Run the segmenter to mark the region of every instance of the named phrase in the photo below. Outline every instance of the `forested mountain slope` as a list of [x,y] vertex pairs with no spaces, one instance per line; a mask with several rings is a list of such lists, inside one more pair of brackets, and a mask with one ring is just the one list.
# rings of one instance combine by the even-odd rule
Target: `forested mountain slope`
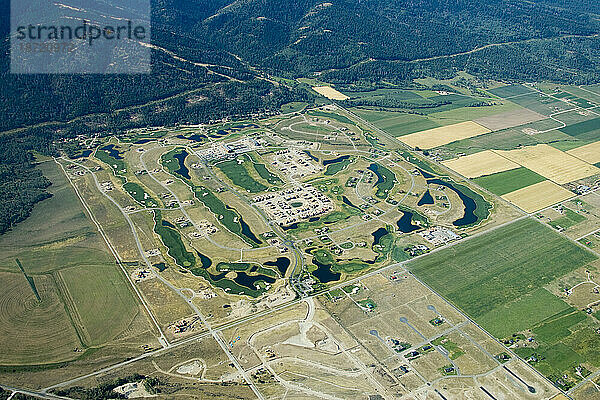
[[[309,97],[306,91],[271,81],[267,75],[285,77],[318,76],[320,80],[343,83],[388,81],[403,83],[422,76],[448,77],[463,69],[477,76],[509,80],[550,80],[581,84],[600,81],[600,7],[597,3],[574,0],[206,0],[152,0],[152,75],[14,75],[9,73],[9,0],[0,0],[0,123],[0,154],[14,154],[34,150],[54,155],[53,139],[84,133],[108,134],[139,126],[197,123],[227,116],[238,116],[261,110],[278,110],[283,103]],[[26,216],[33,203],[45,196],[44,189],[48,183],[38,176],[30,175],[30,157],[4,157],[0,179],[0,233]]]

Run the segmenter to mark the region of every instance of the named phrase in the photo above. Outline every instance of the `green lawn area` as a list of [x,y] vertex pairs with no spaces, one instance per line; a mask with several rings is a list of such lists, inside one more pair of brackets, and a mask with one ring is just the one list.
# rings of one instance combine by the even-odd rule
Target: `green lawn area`
[[111,153],[118,154],[118,150],[115,149],[109,145],[110,146],[105,146],[97,150],[94,156],[101,161],[109,165],[113,170],[116,175],[121,175],[127,173],[127,168],[125,163],[122,158],[116,158],[111,155]]
[[235,159],[224,161],[217,164],[216,165],[233,183],[251,193],[258,193],[267,190],[268,187],[254,179],[249,173],[245,165],[248,160],[244,155]]
[[331,270],[337,272],[344,272],[350,274],[368,269],[372,265],[362,262],[363,261],[352,260],[341,262],[336,261],[330,251],[326,249],[320,249],[313,252],[314,259],[318,262],[322,264],[330,265],[332,266]]
[[463,355],[467,353],[455,343],[445,336],[442,336],[430,342],[434,345],[444,347],[448,351],[450,360],[454,360]]
[[477,320],[497,308],[536,290],[551,281],[596,259],[594,255],[567,240],[550,228],[530,219],[524,219],[417,260],[408,263],[408,268],[418,277],[447,299]]
[[166,226],[169,224],[162,220],[160,211],[156,210],[155,209],[154,216],[155,225],[154,230],[160,237],[163,243],[167,248],[169,255],[174,258],[176,263],[181,267],[189,269],[194,267],[195,263],[195,259],[194,254],[188,251],[185,246],[178,231],[172,227]]
[[337,121],[341,123],[350,124],[354,124],[352,120],[351,120],[345,116],[334,113],[315,110],[312,110],[307,113],[308,115],[323,118],[325,118]]
[[538,174],[524,167],[520,167],[512,170],[500,172],[490,175],[480,177],[473,179],[474,182],[490,191],[491,192],[500,196],[545,180],[545,178]]
[[246,224],[246,230],[242,224],[242,219],[235,210],[227,206],[210,190],[203,186],[196,186],[193,188],[195,197],[205,205],[216,217],[223,226],[231,232],[237,235],[253,246],[260,244],[260,239],[259,241]]
[[138,203],[140,203],[146,207],[158,207],[158,202],[151,197],[140,185],[134,182],[126,182],[123,187]]
[[373,163],[367,168],[375,173],[378,179],[375,185],[377,189],[376,193],[376,197],[384,199],[388,196],[389,192],[393,187],[395,183],[395,176],[393,172],[380,164],[376,163]]
[[249,153],[250,157],[251,157],[253,166],[256,171],[261,178],[265,180],[272,185],[278,185],[283,183],[279,176],[269,170],[266,165],[257,161],[257,157],[251,153]]
[[549,224],[556,229],[560,228],[567,229],[585,220],[586,220],[585,216],[575,212],[572,210],[565,207],[563,216],[553,221],[549,222]]
[[324,175],[329,176],[330,176],[334,175],[342,170],[343,170],[354,161],[354,158],[350,157],[340,161],[332,164],[328,164],[325,173],[324,171]]
[[185,166],[184,159],[189,155],[187,151],[183,148],[175,148],[161,156],[161,162],[164,167],[172,174],[188,182],[192,178],[189,174],[189,169]]

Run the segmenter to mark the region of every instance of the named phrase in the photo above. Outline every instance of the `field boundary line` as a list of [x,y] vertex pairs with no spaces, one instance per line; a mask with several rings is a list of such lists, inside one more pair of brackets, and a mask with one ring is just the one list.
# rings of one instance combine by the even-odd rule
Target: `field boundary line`
[[56,285],[65,306],[67,312],[81,343],[84,347],[88,347],[91,343],[91,338],[87,332],[77,309],[74,301],[69,291],[65,281],[59,270],[51,274],[56,283]]
[[[93,222],[96,226],[98,231],[101,235],[114,258],[121,271],[125,276],[131,287],[153,322],[160,335],[159,341],[164,348],[169,345],[159,324],[154,315],[153,315],[142,294],[134,284],[122,263],[118,254],[110,242],[99,223],[98,223],[76,187],[68,175],[62,164],[55,159],[55,162],[59,165],[70,184],[73,188],[83,206]],[[96,178],[94,174],[91,175]],[[103,191],[102,194],[106,195]],[[73,163],[73,164],[77,165],[79,164]],[[67,160],[68,162],[72,162]]]

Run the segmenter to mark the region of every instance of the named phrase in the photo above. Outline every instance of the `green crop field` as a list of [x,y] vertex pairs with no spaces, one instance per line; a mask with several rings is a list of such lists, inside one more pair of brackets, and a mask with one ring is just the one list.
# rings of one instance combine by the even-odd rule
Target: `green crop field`
[[508,337],[514,333],[528,329],[534,326],[538,323],[556,314],[566,310],[573,310],[569,305],[543,288],[540,288],[519,298],[494,308],[476,320],[489,332],[497,338],[503,338]]
[[564,128],[560,129],[560,131],[581,140],[588,140],[593,141],[600,140],[600,118],[597,118],[589,120],[570,125]]
[[567,99],[572,103],[580,107],[585,108],[589,108],[595,106],[587,100],[578,97],[569,93],[565,92],[560,92],[562,93],[555,94],[553,95],[554,97],[563,99]]
[[501,87],[489,90],[488,91],[493,94],[500,97],[505,98],[513,96],[522,95],[529,93],[535,93],[531,89],[519,84],[510,85]]
[[555,343],[569,336],[571,332],[569,328],[583,321],[588,317],[583,312],[570,308],[571,313],[554,318],[551,318],[533,329],[533,331],[536,336],[537,340],[546,343]]
[[[46,162],[38,166],[53,184],[49,189],[54,196],[36,205],[31,217],[0,238],[0,282],[3,289],[0,298],[0,316],[2,329],[11,329],[2,333],[1,364],[36,364],[72,360],[88,353],[74,352],[75,348],[84,349],[85,345],[100,346],[127,330],[131,321],[138,313],[138,307],[135,299],[129,291],[128,283],[115,264],[115,260],[108,251],[96,228],[86,215],[78,198],[66,179],[60,167],[53,162]],[[26,273],[31,277],[41,299],[39,303],[25,277],[18,271],[15,258],[19,259]]]
[[362,108],[353,108],[352,111],[364,119],[372,123],[379,128],[385,131],[391,135],[397,137],[441,126],[440,122],[427,118],[429,117],[413,114],[408,114],[396,112],[378,111]]
[[81,321],[83,330],[83,337],[87,345],[92,346],[107,342],[123,331],[126,330],[139,311],[137,304],[122,273],[115,264],[106,265],[75,267],[61,270],[60,274],[65,283],[77,313]]
[[[583,364],[600,366],[600,336],[596,333],[597,323],[594,318],[576,309],[544,288],[546,284],[594,260],[595,256],[575,245],[551,229],[531,219],[525,219],[415,261],[408,263],[408,267],[414,274],[472,317],[483,328],[499,339],[521,341],[515,349],[516,353],[562,389],[567,390],[581,379],[575,372],[575,368]],[[527,344],[526,338],[533,336],[534,346]]]
[[[258,193],[267,190],[268,187],[254,179],[249,173],[245,165],[248,158],[244,157],[240,158],[238,158],[231,160],[221,162],[216,165],[233,183],[251,193]],[[239,164],[238,159],[244,160]]]
[[474,182],[493,193],[500,196],[545,180],[545,178],[538,174],[524,167],[520,167],[515,169],[501,172],[490,175],[480,177],[473,179]]
[[534,136],[525,134],[518,128],[512,128],[461,140],[443,146],[443,148],[459,153],[471,154],[490,149],[505,150],[511,150],[523,146],[537,145],[539,142]]
[[530,94],[526,94],[522,96],[511,98],[510,101],[528,109],[543,115],[549,116],[555,112],[557,107],[563,110],[569,110],[575,108],[575,105],[570,105],[560,100],[555,99],[533,92]]
[[63,268],[89,263],[95,265],[113,263],[114,259],[108,252],[97,230],[85,213],[78,198],[66,179],[60,167],[53,162],[46,162],[37,166],[52,183],[49,190],[54,196],[37,204],[28,219],[16,226],[10,231],[0,236],[0,270],[15,272],[15,257],[20,260],[28,274],[33,275],[57,270]]
[[569,241],[548,227],[529,219],[524,219],[443,250],[408,264],[409,269],[418,277],[446,298],[477,320],[494,309],[534,291],[551,281],[594,260],[595,256]]

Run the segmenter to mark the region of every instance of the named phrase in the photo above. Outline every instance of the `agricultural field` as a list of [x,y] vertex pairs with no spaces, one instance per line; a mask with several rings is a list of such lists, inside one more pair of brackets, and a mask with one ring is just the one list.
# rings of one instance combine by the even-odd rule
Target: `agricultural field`
[[600,163],[600,141],[598,141],[593,143],[572,149],[567,151],[567,153],[591,164],[596,164]]
[[[462,244],[408,264],[410,270],[445,297],[476,319],[493,310],[538,288],[551,281],[596,259],[594,255],[580,248],[545,226],[526,218]],[[511,254],[511,259],[505,259],[503,254]],[[440,268],[444,268],[445,274],[438,273]],[[529,268],[523,269],[524,264]]]
[[506,151],[497,150],[498,154],[527,168],[558,184],[563,184],[588,177],[594,175],[600,174],[600,169],[570,155],[552,147],[544,144],[535,146],[527,147],[521,149]]
[[513,191],[503,195],[502,197],[529,213],[535,212],[574,197],[575,195],[570,191],[548,180],[543,181]]
[[522,167],[517,167],[517,168],[478,177],[474,179],[474,182],[495,194],[501,196],[532,185],[545,181],[545,178],[526,168]]
[[481,135],[491,132],[490,130],[474,122],[469,121],[461,123],[455,124],[443,127],[435,128],[404,136],[400,138],[402,142],[414,148],[431,149],[456,141]]
[[[541,224],[530,219],[525,219],[435,255],[408,264],[409,270],[470,316],[487,331],[508,345],[522,343],[515,348],[517,353],[540,371],[561,389],[568,390],[583,378],[577,375],[577,368],[588,368],[599,365],[595,353],[590,351],[591,342],[598,341],[590,333],[595,323],[593,318],[574,308],[559,296],[547,290],[547,286],[567,275],[586,266],[597,258]],[[501,254],[512,254],[509,260]],[[445,269],[442,279],[439,268]]]
[[345,100],[349,97],[341,93],[332,87],[328,86],[317,86],[312,88],[313,90],[322,95],[332,100]]
[[468,178],[474,178],[495,174],[514,169],[519,168],[519,164],[511,161],[504,157],[503,157],[492,151],[485,151],[456,159],[445,161],[442,164]]
[[[150,326],[126,280],[70,185],[58,163],[47,161],[39,166],[53,183],[50,189],[53,196],[36,207],[30,219],[3,236],[0,241],[3,252],[1,263],[2,298],[1,325],[4,339],[0,364],[0,380],[11,382],[10,370],[39,372],[28,378],[32,388],[39,382],[48,382],[53,373],[42,373],[48,367],[50,371],[65,362],[73,363],[75,369],[65,368],[72,373],[76,370],[88,370],[119,360],[121,356],[111,350],[116,340],[124,340],[120,354],[126,354],[145,343],[155,345],[156,341],[136,337],[140,333],[150,333]],[[129,331],[134,325],[139,332]]]

